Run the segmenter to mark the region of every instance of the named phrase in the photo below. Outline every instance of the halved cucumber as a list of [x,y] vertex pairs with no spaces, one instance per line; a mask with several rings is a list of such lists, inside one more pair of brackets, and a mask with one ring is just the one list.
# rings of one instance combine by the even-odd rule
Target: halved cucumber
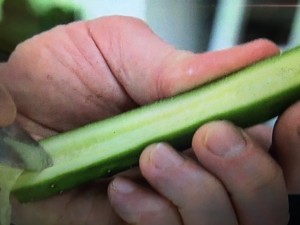
[[172,98],[166,99],[122,114],[102,121],[87,125],[81,128],[51,137],[41,141],[42,145],[53,158],[55,165],[40,172],[24,172],[19,178],[14,186],[13,193],[20,201],[29,201],[49,196],[94,179],[109,176],[136,165],[141,151],[148,145],[155,142],[168,142],[177,148],[182,149],[190,145],[192,136],[197,128],[208,121],[224,119],[229,120],[240,126],[245,127],[259,123],[274,117],[299,98],[300,94],[300,47],[268,59],[218,80]]

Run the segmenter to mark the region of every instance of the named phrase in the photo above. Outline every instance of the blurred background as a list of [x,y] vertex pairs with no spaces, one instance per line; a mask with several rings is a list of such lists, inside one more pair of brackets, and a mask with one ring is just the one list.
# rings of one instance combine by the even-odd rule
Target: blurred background
[[36,34],[49,29],[59,24],[63,24],[78,20],[94,18],[107,15],[125,15],[137,17],[147,22],[158,35],[178,48],[198,52],[225,48],[257,38],[269,38],[279,45],[283,49],[292,47],[300,43],[300,0],[125,0],[50,0],[0,0],[0,55],[3,61],[8,57],[18,43]]

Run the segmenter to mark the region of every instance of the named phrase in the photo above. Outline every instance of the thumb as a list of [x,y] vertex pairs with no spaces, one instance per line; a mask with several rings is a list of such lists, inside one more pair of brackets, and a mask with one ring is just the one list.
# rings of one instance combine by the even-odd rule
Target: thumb
[[118,81],[133,100],[142,105],[149,102],[163,98],[169,97],[179,93],[185,91],[234,71],[265,58],[278,53],[278,49],[272,42],[261,39],[229,49],[213,52],[200,53],[196,54],[187,51],[177,50],[162,40],[143,22],[137,19],[122,17],[108,17],[87,22],[90,34],[106,61],[106,62]]
[[16,107],[11,96],[4,86],[0,84],[0,127],[2,127],[8,125],[13,122],[16,116]]

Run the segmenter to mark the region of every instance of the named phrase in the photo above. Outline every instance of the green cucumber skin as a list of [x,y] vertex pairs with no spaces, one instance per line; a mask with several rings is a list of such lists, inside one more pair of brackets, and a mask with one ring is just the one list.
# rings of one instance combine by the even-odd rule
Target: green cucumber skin
[[21,203],[47,197],[61,192],[86,182],[96,179],[110,176],[138,164],[139,155],[147,145],[156,142],[170,142],[175,148],[184,149],[190,145],[193,134],[198,127],[209,121],[216,120],[229,120],[242,127],[253,125],[270,119],[278,115],[285,109],[299,98],[300,88],[300,46],[277,56],[268,59],[218,80],[177,96],[154,103],[122,114],[108,119],[90,124],[75,130],[54,136],[40,142],[52,157],[55,165],[40,172],[24,172],[17,181],[13,189],[13,194]]

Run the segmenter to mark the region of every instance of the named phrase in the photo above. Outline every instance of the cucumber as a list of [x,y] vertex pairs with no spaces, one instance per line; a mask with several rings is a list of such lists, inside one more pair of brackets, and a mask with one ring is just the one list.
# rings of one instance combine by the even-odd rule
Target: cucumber
[[144,106],[108,119],[93,123],[74,130],[45,139],[40,142],[53,159],[54,165],[40,172],[25,172],[19,177],[12,190],[14,196],[22,202],[31,201],[50,196],[95,179],[107,177],[137,165],[140,153],[148,145],[155,142],[168,142],[178,149],[183,149],[190,146],[192,136],[198,127],[209,121],[216,120],[228,120],[242,127],[247,127],[267,120],[276,116],[298,99],[300,92],[300,46],[277,56],[272,57],[210,83],[201,86],[188,92]]

